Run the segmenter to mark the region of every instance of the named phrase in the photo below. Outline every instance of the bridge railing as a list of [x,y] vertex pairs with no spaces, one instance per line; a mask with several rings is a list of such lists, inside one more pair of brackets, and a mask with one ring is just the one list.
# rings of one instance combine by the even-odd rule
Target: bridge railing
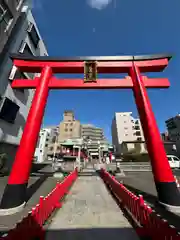
[[68,192],[73,183],[76,179],[78,175],[77,169],[76,169],[66,177],[61,183],[57,183],[56,187],[45,197],[41,196],[39,202],[26,217],[22,219],[22,221],[17,224],[14,229],[10,230],[8,234],[5,236],[0,238],[0,240],[12,240],[16,239],[31,240],[38,237],[38,239],[44,239],[44,232],[42,227],[46,221],[50,216],[55,209],[61,207],[63,198]]
[[147,237],[151,238],[152,239],[164,240],[169,239],[173,240],[178,239],[180,240],[180,234],[177,229],[173,226],[169,225],[169,223],[154,211],[151,207],[146,204],[143,198],[143,196],[137,196],[126,188],[123,184],[118,182],[115,178],[115,177],[110,175],[108,172],[103,169],[101,169],[100,174],[102,178],[105,183],[110,189],[116,198],[118,202],[122,204],[122,205],[130,215],[136,224],[137,228],[136,227],[137,232],[140,236]]

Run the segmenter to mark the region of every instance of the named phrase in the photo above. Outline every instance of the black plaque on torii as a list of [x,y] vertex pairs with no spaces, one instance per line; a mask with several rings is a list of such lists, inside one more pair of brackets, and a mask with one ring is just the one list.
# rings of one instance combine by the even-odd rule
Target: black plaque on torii
[[97,61],[85,61],[84,64],[84,83],[92,82],[96,82],[97,80]]

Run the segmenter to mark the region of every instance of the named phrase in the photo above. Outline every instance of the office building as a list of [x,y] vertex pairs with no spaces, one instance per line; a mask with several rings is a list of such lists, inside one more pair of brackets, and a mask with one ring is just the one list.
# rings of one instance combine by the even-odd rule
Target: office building
[[81,137],[81,126],[80,121],[79,121],[75,119],[73,111],[65,111],[63,115],[63,122],[62,120],[59,126],[59,136],[58,141],[61,142],[62,142],[69,139],[76,139]]
[[[8,35],[8,39],[4,37],[3,44],[1,42],[1,53],[3,53],[3,58],[1,58],[0,67],[0,154],[5,153],[8,159],[7,162],[7,167],[10,168],[12,164],[13,160],[23,132],[23,130],[32,100],[34,94],[34,90],[22,89],[12,89],[11,86],[12,80],[16,78],[33,78],[35,74],[20,72],[13,64],[9,57],[10,53],[16,53],[23,54],[27,56],[42,56],[47,55],[47,51],[39,32],[37,26],[30,9],[29,10],[28,5],[23,4],[23,1],[5,1],[13,4],[18,3],[21,5],[17,5],[18,11],[17,16],[12,19],[11,12],[13,16],[14,16],[10,6],[1,0],[0,3],[1,8],[0,8],[1,19],[3,13],[3,21],[7,23],[8,23],[7,27],[8,28],[3,28],[2,21],[0,24],[1,30],[1,35],[0,39],[2,40],[3,30],[4,34]],[[6,14],[10,15],[9,19],[9,23],[8,22],[8,18]],[[11,32],[7,34],[7,30]],[[13,27],[10,25],[13,24]]]
[[122,145],[123,147],[125,143],[128,143],[128,149],[133,148],[135,147],[134,142],[144,142],[144,137],[140,121],[139,119],[135,119],[132,115],[132,112],[118,112],[120,113],[115,113],[115,115],[113,119],[111,128],[112,134],[112,144],[115,146],[116,150],[117,153],[121,153],[122,149]]

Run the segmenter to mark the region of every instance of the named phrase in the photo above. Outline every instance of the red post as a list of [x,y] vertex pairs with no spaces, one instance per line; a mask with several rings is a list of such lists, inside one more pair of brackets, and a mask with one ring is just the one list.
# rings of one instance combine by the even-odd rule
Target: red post
[[5,189],[3,197],[1,203],[1,208],[4,209],[14,208],[20,206],[24,204],[26,200],[26,189],[28,182],[30,172],[36,146],[43,117],[46,104],[48,96],[49,89],[48,84],[49,86],[49,81],[52,75],[52,71],[50,67],[47,66],[43,68],[39,81],[28,116],[22,137],[20,143],[19,147],[17,151],[13,166],[8,180],[8,183]]
[[135,65],[137,64],[133,62],[133,66],[130,70],[130,75],[132,79],[133,85],[133,90],[136,103],[140,118],[144,134],[146,141],[148,151],[150,158],[156,187],[158,195],[159,201],[165,205],[176,206],[180,206],[180,194],[177,188],[173,174],[168,161],[164,147],[156,122],[152,109],[148,95],[141,76],[139,68]]

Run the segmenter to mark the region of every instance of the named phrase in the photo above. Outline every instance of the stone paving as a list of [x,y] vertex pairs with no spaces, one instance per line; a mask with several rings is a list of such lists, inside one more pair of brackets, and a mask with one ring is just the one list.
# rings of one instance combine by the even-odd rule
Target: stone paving
[[47,230],[46,236],[46,240],[54,239],[73,240],[79,239],[88,240],[105,239],[105,240],[110,238],[113,239],[138,239],[135,231],[130,224],[107,190],[103,182],[92,167],[89,167],[83,171],[83,172],[77,180],[70,191],[62,208],[58,210]]

